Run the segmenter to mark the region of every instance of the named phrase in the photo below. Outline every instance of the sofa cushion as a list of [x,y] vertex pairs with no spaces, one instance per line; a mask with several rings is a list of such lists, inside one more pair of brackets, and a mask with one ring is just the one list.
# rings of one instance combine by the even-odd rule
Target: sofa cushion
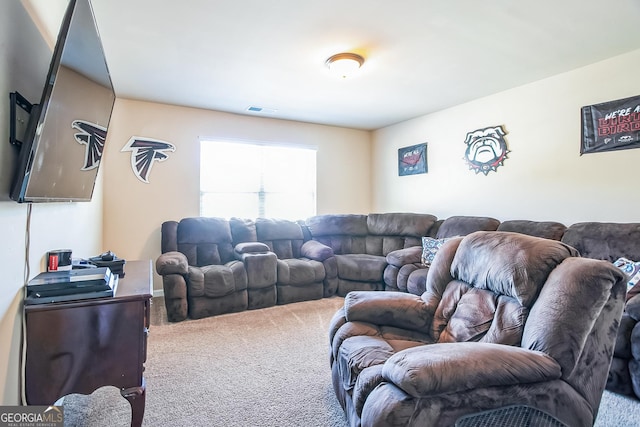
[[201,267],[189,267],[188,282],[188,293],[190,297],[203,297],[216,298],[228,295],[247,288],[247,281],[246,272],[241,262],[233,262],[228,265],[209,265]]
[[342,381],[342,385],[345,390],[351,390],[354,386],[359,375],[366,368],[384,363],[390,357],[395,353],[393,349],[381,336],[374,336],[362,335],[348,338],[341,343],[337,357],[338,368]]
[[385,380],[382,376],[382,371],[383,363],[364,368],[358,376],[352,392],[353,404],[357,414],[361,416],[364,405],[367,398],[373,389]]
[[325,279],[325,271],[322,263],[317,261],[304,259],[286,259],[277,261],[277,269],[278,285],[304,285],[321,282]]
[[253,242],[257,241],[256,224],[252,219],[247,219],[232,217],[229,221],[232,236],[232,240],[233,246],[243,242]]
[[612,262],[621,257],[623,257],[633,260],[640,260],[640,223],[616,223],[594,222],[575,223],[568,228],[563,236],[562,241],[567,244],[577,249],[583,257],[605,260]]
[[367,223],[367,215],[348,214],[342,215],[336,215],[330,214],[328,215],[320,215],[309,218],[306,222],[308,228],[314,239],[320,236],[343,235],[365,236],[368,234]]
[[345,255],[336,255],[337,269],[339,278],[352,281],[371,282],[379,282],[383,280],[383,272],[387,265],[385,257],[365,254],[349,254]]
[[178,251],[177,244],[177,235],[178,221],[164,221],[161,226],[161,252],[163,253],[175,251]]
[[292,221],[279,219],[259,218],[256,221],[256,226],[257,236],[260,241],[275,240],[281,240],[285,239],[292,240],[303,240],[303,234],[301,226],[297,223]]
[[365,251],[364,253],[372,255],[385,256],[391,252],[405,248],[408,246],[414,246],[421,241],[417,238],[397,236],[384,236],[370,235],[365,237]]
[[292,221],[279,219],[259,218],[256,221],[257,237],[259,241],[264,242],[277,255],[279,259],[296,258],[301,258],[301,247],[304,242],[302,227],[297,223]]
[[321,236],[313,239],[331,248],[334,254],[366,254],[367,252],[366,236],[334,235],[336,236]]
[[516,232],[533,236],[555,240],[561,240],[567,228],[564,224],[558,222],[548,221],[513,220],[501,222],[496,231]]
[[454,216],[448,218],[441,224],[435,237],[438,238],[458,236],[464,236],[476,231],[494,231],[498,228],[500,221],[496,219],[489,217],[461,216]]
[[488,290],[474,288],[465,283],[457,281],[452,283],[447,286],[433,318],[433,336],[439,343],[477,341],[511,345],[519,345],[528,313],[528,309],[524,307],[513,298],[500,295]]
[[471,234],[462,240],[451,265],[452,276],[480,289],[487,289],[497,293],[515,298],[524,306],[530,307],[550,272],[566,258],[579,255],[575,249],[563,243],[547,239],[542,239],[517,233],[480,231]]
[[437,219],[434,215],[427,214],[401,213],[386,213],[384,214],[369,214],[367,217],[367,226],[369,234],[378,235],[412,236],[419,238],[426,235]]
[[178,251],[186,255],[190,266],[202,266],[216,264],[223,264],[236,259],[233,250],[231,232],[228,220],[220,218],[206,217],[195,217],[182,219],[177,227],[177,247]]

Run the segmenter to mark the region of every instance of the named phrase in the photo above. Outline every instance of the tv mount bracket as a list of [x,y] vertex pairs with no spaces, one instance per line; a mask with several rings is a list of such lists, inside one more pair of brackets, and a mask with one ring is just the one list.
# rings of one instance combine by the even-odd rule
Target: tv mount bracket
[[29,121],[30,115],[34,105],[27,101],[18,91],[10,93],[10,138],[9,142],[13,145],[21,147]]

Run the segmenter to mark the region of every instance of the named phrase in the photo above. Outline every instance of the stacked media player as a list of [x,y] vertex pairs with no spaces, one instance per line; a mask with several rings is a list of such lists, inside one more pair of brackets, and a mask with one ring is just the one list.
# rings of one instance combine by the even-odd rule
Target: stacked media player
[[41,273],[27,283],[27,294],[25,300],[25,305],[40,304],[108,297],[113,297],[117,286],[118,275],[112,273],[108,267],[101,267],[97,268],[79,269],[74,270],[49,272]]

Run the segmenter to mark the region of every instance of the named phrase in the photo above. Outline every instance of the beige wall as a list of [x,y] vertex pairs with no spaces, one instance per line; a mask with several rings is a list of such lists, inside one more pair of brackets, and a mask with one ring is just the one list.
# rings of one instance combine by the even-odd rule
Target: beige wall
[[[9,92],[17,91],[34,103],[38,102],[43,88],[51,56],[51,52],[23,8],[19,1],[4,2],[0,20],[0,90],[3,100],[0,105],[0,139],[0,252],[0,269],[2,276],[0,283],[0,405],[14,405],[19,403],[19,370],[23,287],[25,272],[25,232],[27,221],[27,206],[10,201],[8,195],[18,151],[9,146],[6,137],[9,133],[9,104],[6,97]],[[29,260],[31,278],[45,268],[45,254],[49,249],[72,248],[74,257],[87,257],[101,252],[102,222],[102,195],[100,179],[94,193],[94,201],[89,203],[54,203],[33,205],[31,221]]]
[[[454,215],[487,215],[502,219],[557,220],[568,225],[582,221],[640,221],[640,199],[635,195],[640,148],[579,156],[580,137],[580,107],[632,96],[640,95],[640,81],[638,77],[640,50],[628,54],[481,99],[375,131],[373,135],[373,210],[430,212],[442,218]],[[510,152],[503,166],[485,176],[470,171],[463,160],[466,132],[493,125],[505,125]],[[398,177],[397,169],[397,148],[428,142],[428,174]]]
[[[113,113],[104,160],[104,245],[124,259],[156,259],[160,253],[160,227],[164,221],[199,215],[199,142],[201,138],[275,142],[313,146],[317,148],[317,213],[368,213],[371,207],[370,178],[370,132],[288,121],[237,115],[212,111],[130,100],[118,99]],[[153,164],[148,184],[138,180],[132,172],[131,153],[120,151],[133,135],[165,140],[176,146],[176,150],[164,161]],[[161,282],[156,275],[154,287],[161,290]]]

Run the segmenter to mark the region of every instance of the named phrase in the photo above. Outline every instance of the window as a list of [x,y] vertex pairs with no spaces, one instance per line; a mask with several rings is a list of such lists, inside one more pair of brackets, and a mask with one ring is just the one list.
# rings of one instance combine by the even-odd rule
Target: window
[[264,217],[295,220],[307,218],[316,214],[316,150],[292,146],[210,141],[201,141],[200,165],[200,216],[253,218]]

